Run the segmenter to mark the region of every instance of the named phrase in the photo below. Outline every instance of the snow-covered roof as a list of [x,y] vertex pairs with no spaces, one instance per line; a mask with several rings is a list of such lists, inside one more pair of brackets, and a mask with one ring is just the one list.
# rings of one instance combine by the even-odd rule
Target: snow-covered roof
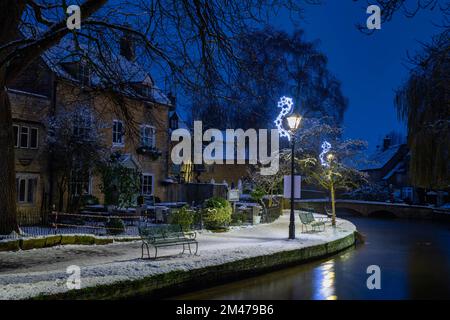
[[173,111],[169,111],[169,119],[173,117],[172,116],[176,115],[178,118],[178,127],[179,129],[183,129],[190,130],[190,126],[188,124],[180,115],[180,113],[175,110]]
[[403,164],[404,163],[400,162],[395,165],[393,169],[388,172],[383,178],[383,180],[387,180],[400,170],[403,165]]
[[[108,53],[102,52],[102,55],[108,59],[108,65],[101,69],[103,73],[110,74],[112,79],[118,79],[123,82],[138,84],[143,84],[151,87],[150,95],[155,102],[168,105],[171,105],[171,102],[158,86],[155,85],[151,76],[139,63],[127,59],[121,55],[110,52]],[[77,52],[72,41],[62,40],[58,45],[54,46],[42,54],[42,58],[52,71],[59,77],[74,81],[78,81],[64,68],[64,64],[79,62],[80,56],[73,53]],[[94,50],[84,45],[80,45],[81,49],[96,65],[101,66],[105,64],[99,60],[100,55]],[[102,85],[102,79],[98,73],[94,70],[91,74],[90,80],[92,85]]]
[[369,157],[366,163],[360,165],[359,170],[375,170],[383,168],[395,155],[400,150],[401,146],[400,144],[398,145],[394,145],[384,150],[379,150]]
[[128,153],[121,155],[119,160],[123,166],[130,169],[141,170],[139,162],[135,159],[133,155],[129,153]]

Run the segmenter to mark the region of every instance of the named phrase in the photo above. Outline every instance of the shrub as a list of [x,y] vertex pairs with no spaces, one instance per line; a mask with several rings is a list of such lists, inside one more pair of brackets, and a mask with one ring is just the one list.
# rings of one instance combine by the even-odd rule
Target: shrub
[[99,203],[99,199],[96,197],[92,195],[82,195],[80,201],[81,199],[81,206],[84,207],[90,205],[98,205]]
[[124,233],[125,229],[124,221],[118,218],[112,218],[107,221],[105,226],[106,228],[107,233],[111,235],[117,235],[123,233]]
[[184,206],[178,210],[171,213],[170,222],[172,224],[176,225],[180,225],[184,231],[186,231],[190,230],[192,223],[193,225],[194,219],[194,213],[188,210],[188,206]]
[[237,225],[241,225],[242,223],[247,222],[248,219],[247,214],[246,212],[241,210],[236,210],[238,211],[233,214],[232,215],[232,223]]
[[206,229],[217,229],[226,225],[230,223],[231,219],[232,209],[230,203],[225,199],[218,197],[208,199],[205,203],[205,207],[203,211],[203,219]]

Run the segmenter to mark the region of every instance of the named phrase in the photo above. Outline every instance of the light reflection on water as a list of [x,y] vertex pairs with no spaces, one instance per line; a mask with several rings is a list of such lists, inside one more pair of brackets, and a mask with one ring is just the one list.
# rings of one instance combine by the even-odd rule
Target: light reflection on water
[[321,264],[318,268],[314,269],[314,276],[313,280],[314,284],[314,291],[313,299],[318,300],[337,300],[337,296],[335,294],[335,279],[334,260],[330,260]]
[[[450,224],[441,222],[404,220],[373,219],[350,216],[344,217],[353,222],[366,238],[366,243],[346,250],[330,258],[305,264],[242,280],[174,297],[176,299],[265,299],[269,300],[282,299],[292,299],[296,300],[313,299],[450,299],[450,228]],[[366,272],[368,265],[380,265],[382,290],[369,290],[366,285],[368,276]]]

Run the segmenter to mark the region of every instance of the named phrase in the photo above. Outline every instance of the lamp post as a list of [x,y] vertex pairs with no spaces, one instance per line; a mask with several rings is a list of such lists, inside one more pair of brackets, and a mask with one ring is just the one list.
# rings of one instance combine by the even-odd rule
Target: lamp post
[[327,156],[327,160],[329,165],[329,169],[330,189],[331,196],[332,214],[332,226],[336,227],[336,218],[335,199],[335,191],[333,177],[333,162],[335,158],[334,154],[330,153]]
[[294,205],[295,187],[294,164],[295,142],[295,134],[299,128],[302,117],[298,114],[294,113],[286,118],[287,124],[289,128],[289,131],[291,139],[291,201],[289,231],[289,239],[295,239],[295,220]]

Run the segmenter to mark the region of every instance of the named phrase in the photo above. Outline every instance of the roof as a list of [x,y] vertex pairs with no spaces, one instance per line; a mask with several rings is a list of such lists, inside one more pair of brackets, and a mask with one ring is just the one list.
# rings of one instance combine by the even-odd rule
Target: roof
[[401,144],[397,144],[399,145],[394,145],[390,147],[383,151],[378,151],[369,157],[367,161],[359,166],[359,170],[363,171],[370,170],[375,170],[383,168],[398,152],[402,146]]
[[124,154],[122,154],[119,159],[120,163],[127,168],[137,170],[141,170],[140,165],[139,163],[132,154],[128,153]]
[[190,128],[188,124],[180,115],[180,113],[175,110],[173,111],[169,111],[169,119],[170,119],[175,115],[177,116],[178,120],[178,127],[179,129],[183,129],[190,130]]
[[[108,62],[108,67],[101,70],[110,74],[112,79],[119,79],[123,82],[148,85],[152,88],[151,93],[151,97],[155,102],[167,105],[171,105],[171,101],[162,91],[159,87],[155,85],[151,76],[140,64],[135,61],[130,61],[121,55],[110,52],[108,53],[102,52],[102,56],[107,56]],[[54,73],[59,77],[74,81],[78,81],[67,72],[63,65],[65,63],[78,62],[81,56],[74,54],[75,50],[74,45],[72,41],[62,40],[58,45],[54,46],[41,55],[43,60]],[[99,66],[103,65],[99,58],[100,55],[94,50],[84,45],[80,45],[82,51]],[[102,78],[94,71],[91,76],[91,83],[98,86],[102,84]]]

